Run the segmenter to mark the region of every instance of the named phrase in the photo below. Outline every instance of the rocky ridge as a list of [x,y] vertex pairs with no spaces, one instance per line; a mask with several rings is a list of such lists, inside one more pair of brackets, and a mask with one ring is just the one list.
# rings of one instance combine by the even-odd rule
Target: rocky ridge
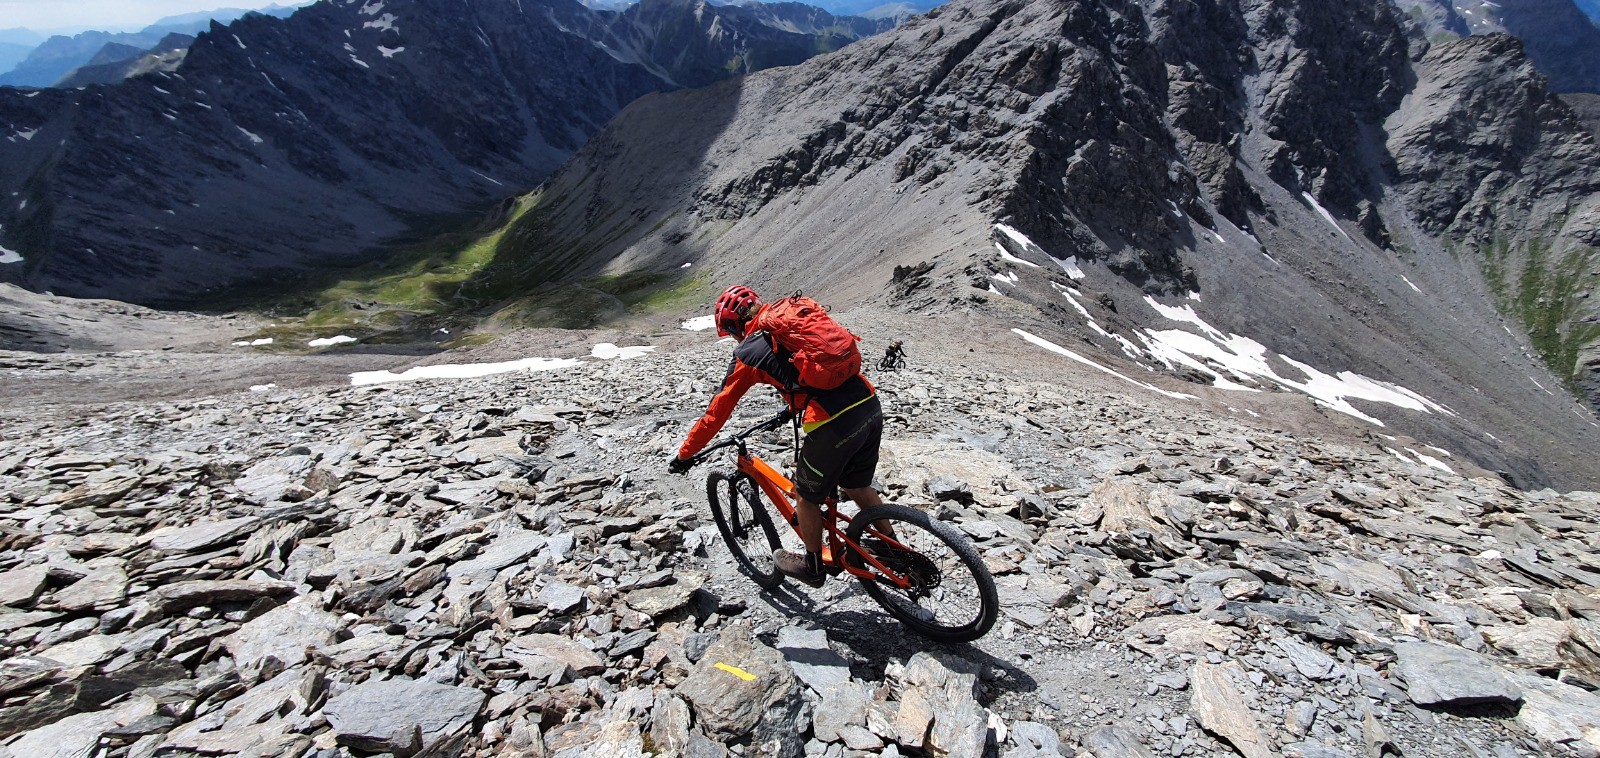
[[1519,37],[1556,92],[1584,92],[1600,94],[1600,23],[1592,20],[1593,3],[1588,0],[1541,2],[1530,0],[1507,0],[1503,2],[1480,0],[1390,0],[1417,25],[1417,35],[1433,41],[1444,41],[1459,36],[1505,33]]
[[169,73],[176,71],[186,56],[188,48],[196,38],[187,34],[170,33],[149,49],[139,50],[128,56],[107,56],[104,50],[90,61],[64,77],[57,85],[64,88],[74,88],[97,84],[114,84],[133,77],[158,71]]
[[[879,479],[889,498],[933,511],[972,537],[1002,585],[1003,621],[987,639],[950,649],[905,636],[849,583],[764,596],[730,567],[695,482],[666,476],[662,464],[726,367],[726,347],[709,339],[657,334],[657,352],[626,360],[591,360],[566,370],[446,382],[226,393],[195,400],[7,408],[0,452],[0,604],[3,749],[18,757],[46,750],[124,755],[728,755],[1081,755],[1595,755],[1600,701],[1600,495],[1516,491],[1416,442],[1351,435],[1325,425],[1291,431],[1218,404],[1180,405],[1075,368],[1063,384],[1057,360],[993,345],[980,366],[963,350],[980,331],[953,327],[946,342],[912,345],[913,370],[876,377],[889,405],[890,429]],[[893,317],[844,316],[876,342]],[[4,382],[25,382],[36,368],[13,367]],[[759,447],[781,462],[783,439]],[[753,397],[742,420],[763,413]]]

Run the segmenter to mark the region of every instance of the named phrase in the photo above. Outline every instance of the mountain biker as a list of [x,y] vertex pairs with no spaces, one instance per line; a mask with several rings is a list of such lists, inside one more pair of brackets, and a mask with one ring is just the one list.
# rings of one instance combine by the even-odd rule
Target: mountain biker
[[886,353],[882,361],[883,366],[895,366],[897,360],[903,360],[906,356],[903,346],[903,341],[897,339],[893,344],[886,349]]
[[798,527],[806,552],[779,550],[773,556],[778,570],[811,586],[820,587],[826,579],[821,553],[824,523],[820,505],[836,487],[863,509],[883,503],[871,485],[878,461],[883,424],[882,409],[874,386],[859,372],[835,389],[827,390],[799,387],[797,371],[787,350],[763,331],[746,332],[747,325],[766,307],[754,291],[740,284],[728,288],[718,299],[713,313],[719,336],[739,338],[727,376],[702,417],[695,423],[668,469],[681,475],[691,467],[691,459],[720,431],[745,393],[758,382],[775,386],[791,411],[800,415],[805,436],[800,448],[795,479]]

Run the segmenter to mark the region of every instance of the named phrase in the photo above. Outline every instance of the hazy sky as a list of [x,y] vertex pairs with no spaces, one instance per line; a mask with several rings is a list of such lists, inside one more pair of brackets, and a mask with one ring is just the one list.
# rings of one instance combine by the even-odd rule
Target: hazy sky
[[[174,15],[225,8],[257,9],[273,4],[274,0],[0,0],[0,29],[23,27],[41,31],[94,29],[115,31],[141,28],[161,18]],[[301,5],[304,0],[277,0],[280,5]]]

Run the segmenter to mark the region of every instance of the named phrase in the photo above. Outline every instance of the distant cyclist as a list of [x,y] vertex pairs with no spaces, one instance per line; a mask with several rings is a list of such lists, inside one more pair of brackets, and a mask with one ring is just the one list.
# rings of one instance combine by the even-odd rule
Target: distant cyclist
[[906,367],[906,355],[903,346],[903,341],[897,340],[887,348],[884,357],[880,360],[879,368],[883,370],[896,370]]
[[691,458],[704,448],[725,424],[741,398],[758,382],[775,386],[791,411],[799,415],[806,435],[800,447],[795,475],[798,527],[806,552],[777,550],[773,560],[780,571],[816,588],[825,582],[822,557],[823,515],[820,506],[836,487],[863,509],[883,503],[872,483],[878,461],[883,424],[882,409],[874,387],[858,370],[834,388],[822,390],[801,386],[800,371],[793,362],[795,356],[767,331],[760,329],[764,316],[773,316],[779,309],[763,303],[753,289],[735,284],[719,297],[713,313],[718,335],[739,338],[727,376],[703,417],[694,424],[668,470],[681,475],[692,466]]

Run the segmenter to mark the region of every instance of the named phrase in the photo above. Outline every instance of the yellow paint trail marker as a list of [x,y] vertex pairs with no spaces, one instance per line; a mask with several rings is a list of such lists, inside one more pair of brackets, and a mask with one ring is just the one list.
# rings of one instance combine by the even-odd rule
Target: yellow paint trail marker
[[714,668],[722,670],[735,676],[745,681],[753,681],[757,679],[757,676],[742,669],[721,662],[715,664]]

